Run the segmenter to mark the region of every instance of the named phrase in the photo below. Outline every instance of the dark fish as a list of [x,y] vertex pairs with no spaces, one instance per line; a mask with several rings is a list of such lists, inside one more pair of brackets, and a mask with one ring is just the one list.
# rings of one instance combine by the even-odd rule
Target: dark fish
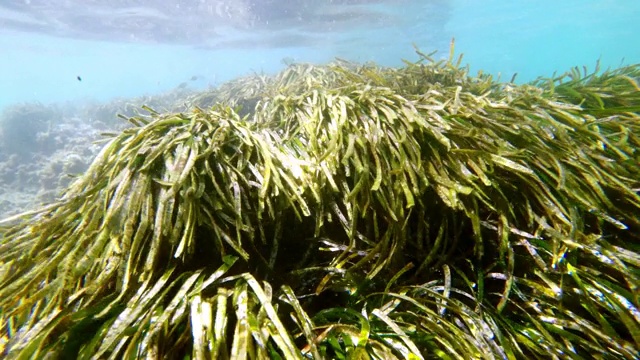
[[79,76],[76,77],[78,81],[82,81],[82,78]]
[[188,82],[184,82],[180,83],[177,87],[178,89],[182,89],[186,88],[188,84],[186,83]]
[[190,80],[190,81],[194,81],[198,79],[198,76],[195,75],[191,77]]

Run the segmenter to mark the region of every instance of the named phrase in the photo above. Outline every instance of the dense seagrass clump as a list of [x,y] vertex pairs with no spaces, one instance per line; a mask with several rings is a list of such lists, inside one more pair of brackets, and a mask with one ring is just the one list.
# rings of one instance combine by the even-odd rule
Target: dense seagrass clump
[[452,60],[436,62],[420,52],[421,60],[398,69],[341,62],[325,66],[293,65],[274,77],[252,76],[233,81],[211,92],[188,99],[189,112],[160,114],[147,107],[148,115],[127,118],[134,126],[113,137],[93,162],[54,205],[23,215],[19,223],[0,229],[0,353],[10,358],[40,358],[302,359],[423,359],[634,358],[640,348],[640,112],[639,65],[590,74],[576,69],[561,76],[524,85],[498,82],[486,75],[472,76]]

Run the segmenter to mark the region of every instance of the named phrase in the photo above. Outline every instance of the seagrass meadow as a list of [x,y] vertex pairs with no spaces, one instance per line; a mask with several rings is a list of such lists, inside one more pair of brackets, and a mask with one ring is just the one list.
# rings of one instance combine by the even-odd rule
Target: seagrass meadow
[[189,111],[161,113],[146,106],[139,116],[125,117],[133,126],[111,136],[88,170],[68,187],[59,200],[45,207],[2,222],[0,245],[0,353],[11,359],[306,359],[634,359],[640,348],[640,65],[590,72],[580,67],[558,76],[522,85],[497,80],[486,74],[471,75],[452,52],[447,60],[437,61],[418,51],[419,60],[395,69],[340,61],[324,66],[293,64],[275,76],[247,76],[184,100]]

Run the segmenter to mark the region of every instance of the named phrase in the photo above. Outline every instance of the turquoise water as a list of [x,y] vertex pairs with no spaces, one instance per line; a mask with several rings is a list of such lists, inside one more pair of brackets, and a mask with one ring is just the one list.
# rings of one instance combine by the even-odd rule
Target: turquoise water
[[497,0],[458,0],[452,17],[447,25],[447,34],[456,37],[456,48],[465,53],[465,60],[475,69],[481,68],[492,73],[501,73],[507,75],[504,80],[509,80],[512,74],[517,72],[520,82],[532,80],[541,75],[548,76],[555,71],[563,72],[574,66],[586,66],[592,70],[599,58],[603,67],[611,67],[640,62],[640,1],[592,0],[540,0],[503,1]]
[[273,33],[263,29],[252,34],[252,45],[208,47],[100,40],[96,41],[7,30],[0,18],[0,109],[15,102],[36,101],[46,103],[88,99],[103,101],[118,97],[130,97],[167,91],[196,75],[199,80],[189,83],[190,87],[205,88],[250,72],[275,72],[283,67],[283,59],[319,63],[324,63],[336,57],[357,61],[372,61],[391,66],[401,65],[400,58],[416,59],[412,45],[416,43],[425,53],[438,48],[440,57],[447,57],[450,39],[455,38],[456,53],[464,53],[464,64],[470,63],[473,72],[479,69],[496,74],[508,81],[515,72],[519,82],[529,81],[540,75],[549,76],[555,71],[564,71],[576,65],[593,68],[598,58],[605,67],[640,62],[640,1],[521,0],[517,1],[480,0],[359,1],[361,8],[379,11],[386,15],[383,26],[376,18],[359,20],[351,26],[347,15],[336,13],[343,20],[337,28],[326,28],[330,20],[314,31],[305,30],[314,41],[308,44],[280,42],[271,45]]

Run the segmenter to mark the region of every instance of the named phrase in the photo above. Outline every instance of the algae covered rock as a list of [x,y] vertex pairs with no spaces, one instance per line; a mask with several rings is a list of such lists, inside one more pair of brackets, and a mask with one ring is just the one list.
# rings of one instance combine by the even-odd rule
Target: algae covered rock
[[0,138],[1,149],[4,154],[16,154],[28,161],[29,156],[37,152],[46,151],[51,148],[52,140],[48,136],[49,129],[51,128],[51,123],[57,120],[61,114],[59,110],[52,106],[48,106],[37,103],[26,103],[28,104],[16,105],[5,109],[0,117]]

